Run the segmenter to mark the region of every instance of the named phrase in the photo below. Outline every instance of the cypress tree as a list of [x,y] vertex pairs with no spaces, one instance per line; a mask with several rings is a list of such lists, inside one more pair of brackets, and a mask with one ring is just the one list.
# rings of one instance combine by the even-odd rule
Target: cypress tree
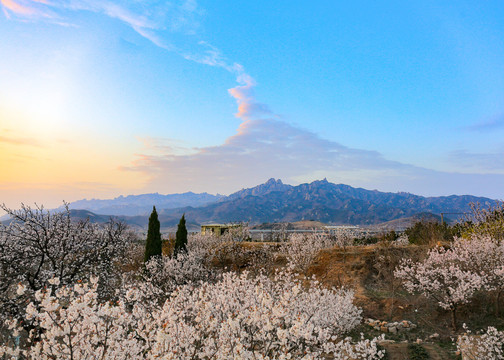
[[187,231],[186,227],[185,214],[183,214],[178,225],[177,231],[176,234],[176,239],[174,249],[174,257],[176,258],[179,253],[183,252],[187,252]]
[[146,244],[144,259],[144,263],[145,262],[149,261],[152,256],[162,256],[162,243],[160,229],[160,223],[158,219],[158,215],[155,206],[154,206],[151,214],[149,218],[149,223]]

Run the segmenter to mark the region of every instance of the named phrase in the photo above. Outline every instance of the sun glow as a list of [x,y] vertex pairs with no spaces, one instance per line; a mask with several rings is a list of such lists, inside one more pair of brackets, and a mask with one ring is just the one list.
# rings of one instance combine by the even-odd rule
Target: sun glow
[[[76,128],[62,116],[60,102],[63,98],[47,93],[35,99],[29,98],[22,99],[31,107],[22,111],[17,105],[16,110],[0,105],[0,190],[4,192],[1,201],[17,207],[20,201],[36,201],[52,206],[58,206],[62,200],[72,201],[80,197],[101,196],[113,196],[142,186],[146,180],[145,176],[134,172],[126,173],[118,168],[129,163],[136,149],[128,142],[118,141],[107,134],[93,134]],[[114,144],[110,148],[106,145]]]
[[65,96],[61,91],[57,91],[45,88],[33,89],[22,98],[12,99],[11,105],[14,108],[13,113],[20,114],[23,121],[21,124],[17,122],[16,127],[24,126],[24,131],[36,133],[38,137],[51,137],[51,134],[59,132],[64,124]]

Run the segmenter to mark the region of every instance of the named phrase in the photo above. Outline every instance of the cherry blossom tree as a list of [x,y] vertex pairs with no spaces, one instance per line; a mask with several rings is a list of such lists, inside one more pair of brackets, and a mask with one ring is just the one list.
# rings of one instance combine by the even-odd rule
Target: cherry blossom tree
[[226,241],[232,241],[236,242],[249,241],[251,237],[248,225],[243,223],[239,224],[235,224],[228,229],[222,236],[222,239]]
[[465,263],[466,268],[478,274],[485,280],[483,289],[494,294],[495,294],[495,312],[497,317],[499,314],[499,308],[500,298],[504,288],[504,243],[494,238],[487,235],[478,235],[474,234],[469,238],[456,238],[453,243],[452,250],[457,253],[461,261]]
[[304,273],[320,252],[320,250],[333,247],[335,244],[334,240],[326,234],[314,233],[312,234],[293,234],[289,236],[288,241],[284,243],[283,252],[286,254],[288,262],[293,266],[296,271]]
[[[59,279],[55,278],[48,281],[59,288],[53,292],[48,289],[38,290],[35,294],[36,301],[29,304],[26,309],[26,317],[43,330],[38,333],[30,332],[27,341],[27,349],[2,348],[4,353],[14,359],[21,355],[28,359],[39,359],[43,360],[60,359],[142,359],[149,346],[149,338],[140,336],[149,319],[147,312],[127,311],[124,302],[105,301],[101,302],[98,296],[98,278],[92,277],[90,283],[80,282],[73,286],[59,286]],[[18,289],[19,294],[27,289],[21,284]],[[11,323],[11,328],[20,331],[15,327],[15,323]],[[0,356],[2,351],[0,347]]]
[[419,293],[427,297],[435,299],[441,308],[451,311],[452,319],[452,326],[455,330],[457,326],[456,312],[457,308],[460,304],[468,303],[476,292],[484,287],[486,283],[486,276],[475,271],[468,266],[467,258],[456,249],[449,249],[447,250],[442,247],[437,247],[429,251],[427,259],[415,263],[409,259],[404,260],[394,273],[397,278],[401,279],[406,290],[411,293]]
[[[219,236],[212,234],[194,234],[189,237],[188,244],[188,251],[191,252],[191,249],[205,249],[206,264],[216,264],[220,267],[240,271],[246,270],[253,273],[257,273],[273,266],[274,257],[277,250],[277,245],[270,244],[252,243],[243,242],[251,238],[247,227],[242,226],[233,227],[223,235]],[[215,265],[212,270],[215,271]]]
[[[60,284],[72,284],[81,279],[88,278],[90,274],[100,274],[99,293],[104,298],[112,296],[119,284],[121,276],[115,262],[134,237],[122,223],[111,220],[105,225],[94,224],[89,221],[72,221],[67,203],[61,212],[50,212],[39,206],[33,208],[23,205],[20,210],[11,210],[4,205],[0,206],[11,218],[9,225],[0,224],[0,319],[10,317],[20,319],[26,331],[33,330],[33,323],[23,315],[26,304],[31,301],[36,301],[34,293],[45,288],[56,289],[57,286],[48,282],[52,277],[58,277]],[[25,284],[26,290],[21,294],[15,292],[19,283]]]
[[457,304],[468,303],[476,291],[485,291],[495,294],[495,303],[496,315],[499,314],[500,297],[504,288],[504,243],[487,235],[473,234],[467,238],[455,238],[449,250],[439,247],[430,251],[425,261],[414,263],[410,260],[406,260],[396,270],[395,275],[402,280],[407,290],[411,292],[418,292],[437,300],[440,306],[452,311],[454,325],[455,319]]

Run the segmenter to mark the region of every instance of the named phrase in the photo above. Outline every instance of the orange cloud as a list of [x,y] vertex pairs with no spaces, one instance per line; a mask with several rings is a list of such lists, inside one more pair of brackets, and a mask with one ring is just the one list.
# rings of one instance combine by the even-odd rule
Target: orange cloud
[[253,92],[253,88],[256,84],[255,80],[246,73],[242,73],[237,77],[237,81],[240,85],[228,90],[229,94],[236,99],[238,106],[238,111],[235,116],[244,120],[249,120],[255,118],[260,118],[261,115],[272,115],[272,113],[266,104],[263,104],[256,101]]
[[34,9],[27,6],[22,5],[19,3],[15,1],[11,0],[0,0],[0,2],[4,8],[14,13],[19,15],[30,16],[37,14],[38,12]]
[[38,140],[31,138],[17,138],[2,136],[0,134],[0,143],[5,143],[17,145],[29,145],[33,146],[40,147],[42,146]]
[[9,18],[11,13],[21,17],[30,18],[28,19],[39,18],[52,19],[56,17],[55,15],[48,7],[53,5],[47,0],[0,0],[0,6],[7,17]]

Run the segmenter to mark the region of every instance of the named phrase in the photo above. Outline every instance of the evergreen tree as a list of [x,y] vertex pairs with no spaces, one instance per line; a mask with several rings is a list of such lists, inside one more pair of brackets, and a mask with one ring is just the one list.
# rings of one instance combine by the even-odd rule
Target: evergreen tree
[[160,223],[158,219],[158,215],[155,206],[154,206],[151,214],[149,218],[149,223],[146,244],[144,259],[144,263],[145,262],[149,261],[152,256],[162,256],[162,243],[160,229]]
[[187,231],[186,227],[185,214],[183,214],[183,215],[179,222],[176,234],[176,239],[174,249],[174,257],[177,257],[178,254],[182,252],[187,252]]

